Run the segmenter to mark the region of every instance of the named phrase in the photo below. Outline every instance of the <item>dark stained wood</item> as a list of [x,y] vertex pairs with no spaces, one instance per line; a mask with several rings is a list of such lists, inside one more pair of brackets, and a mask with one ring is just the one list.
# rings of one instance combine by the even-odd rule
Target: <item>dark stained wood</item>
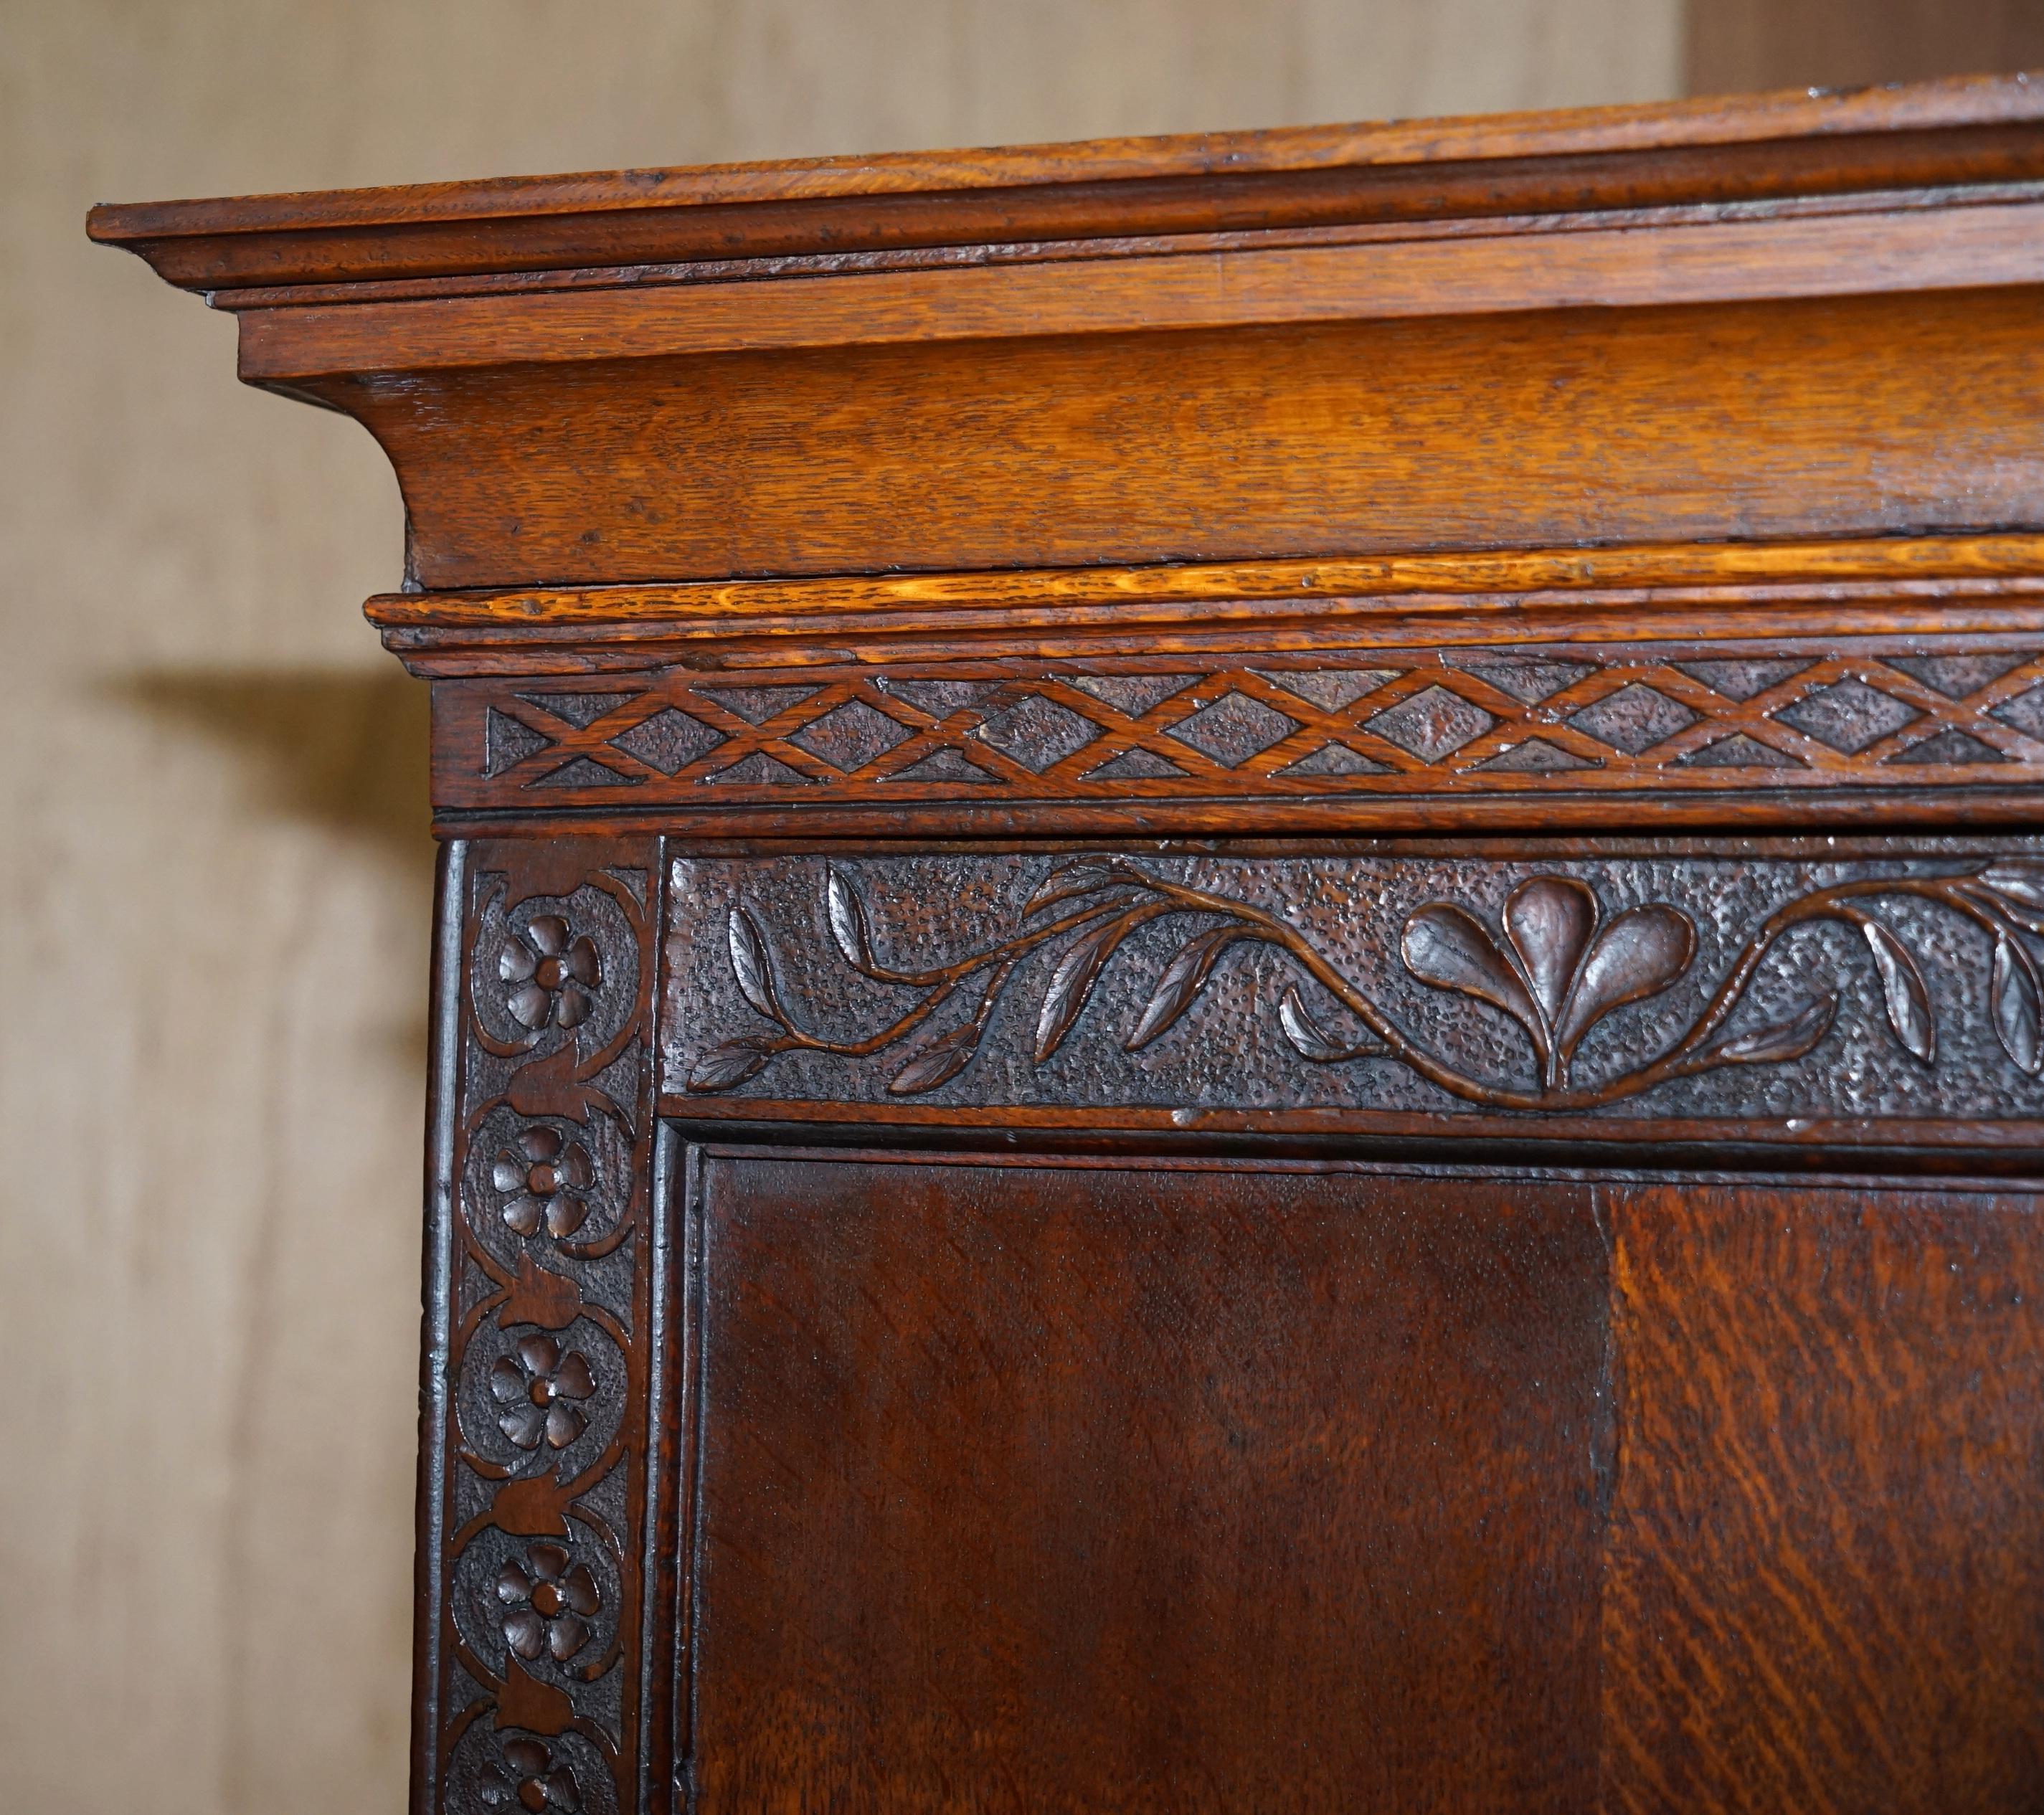
[[2034,1100],[2043,1061],[2034,896],[2044,890],[2044,850],[2034,842],[1918,840],[1910,857],[1883,841],[1535,841],[1189,848],[1150,851],[861,849],[675,852],[667,944],[662,1086],[671,1112],[711,1119],[1132,1131],[1581,1142],[1650,1153],[1672,1142],[1912,1148],[1938,1119],[1951,1142],[2034,1149],[2034,1119],[2000,1118]]
[[1603,1622],[1606,1808],[1631,1811],[1719,1808],[1789,1812],[2034,1809],[2044,1779],[2044,1433],[2036,1414],[2044,1367],[2044,1256],[2034,1193],[1988,1197],[1858,1187],[1785,1194],[1750,1187],[1666,1185],[1613,1192],[1614,1326],[1623,1385]]
[[239,314],[244,377],[356,417],[390,455],[411,523],[405,589],[370,601],[387,645],[435,688],[434,801],[448,850],[438,942],[422,1420],[413,1815],[948,1810],[2033,1810],[2044,1780],[2044,842],[2043,94],[2015,79],[1593,112],[96,209],[90,229]]
[[1350,1174],[882,1164],[712,1157],[701,1185],[709,1270],[703,1330],[705,1432],[697,1695],[704,1815],[759,1809],[1335,1811],[1391,1806],[1581,1809],[1595,1797],[1598,1534],[1612,1458],[1601,1241],[1584,1187],[1376,1181]]
[[567,840],[461,845],[444,872],[435,1127],[428,1176],[427,1382],[420,1506],[421,1544],[436,1566],[421,1573],[413,1808],[509,1809],[528,1783],[555,1781],[555,1807],[603,1811],[638,1805],[638,1779],[669,1769],[672,1675],[656,1663],[673,1640],[647,1640],[647,1625],[671,1620],[672,1573],[648,1556],[672,1552],[678,1491],[674,1391],[660,1348],[673,1296],[667,1204],[654,1193],[654,952],[660,886],[653,840]]
[[1001,1166],[733,1153],[707,1157],[697,1186],[711,1265],[702,1329],[709,1429],[699,1596],[702,1808],[1448,1808],[2027,1809],[2040,1778],[2039,1437],[2019,1408],[2033,1393],[2044,1331],[2030,1199],[1868,1189],[1401,1177],[1339,1169]]

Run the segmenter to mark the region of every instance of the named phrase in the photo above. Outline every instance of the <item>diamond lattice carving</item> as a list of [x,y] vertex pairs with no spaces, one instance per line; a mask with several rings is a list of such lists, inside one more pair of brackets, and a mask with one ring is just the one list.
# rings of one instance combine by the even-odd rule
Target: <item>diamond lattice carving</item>
[[790,741],[843,773],[855,772],[912,735],[909,730],[860,700],[853,700],[832,709],[793,735]]
[[1639,755],[1696,722],[1698,713],[1646,685],[1635,681],[1572,715],[1568,723],[1589,735],[1628,754]]
[[1424,762],[1438,762],[1493,727],[1498,721],[1493,715],[1437,684],[1429,687],[1367,720],[1367,729]]
[[1170,736],[1226,767],[1236,767],[1298,728],[1298,721],[1239,693],[1231,693],[1171,727]]
[[1777,719],[1842,754],[1856,754],[1904,727],[1921,716],[1916,710],[1853,677],[1817,690],[1772,715]]
[[1033,772],[1040,773],[1084,748],[1102,734],[1101,727],[1061,704],[1040,695],[1032,695],[982,723],[974,733],[981,740]]

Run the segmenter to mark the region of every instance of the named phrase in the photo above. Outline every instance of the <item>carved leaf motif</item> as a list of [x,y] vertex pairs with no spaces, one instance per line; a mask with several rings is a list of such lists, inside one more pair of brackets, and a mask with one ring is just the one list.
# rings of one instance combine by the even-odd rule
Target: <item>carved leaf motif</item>
[[529,1255],[521,1255],[518,1272],[499,1314],[499,1323],[508,1327],[527,1323],[548,1330],[565,1330],[581,1315],[583,1307],[581,1293],[574,1280],[536,1265]]
[[1052,905],[1103,890],[1117,880],[1108,865],[1097,862],[1083,862],[1059,866],[1051,871],[1025,904],[1023,912],[1025,918]]
[[724,1090],[757,1074],[777,1049],[770,1036],[750,1035],[734,1038],[715,1048],[699,1060],[686,1080],[690,1092],[705,1093]]
[[1997,938],[1992,965],[1990,999],[1995,1030],[2005,1050],[2023,1071],[2034,1076],[2044,1067],[2044,1038],[2040,1038],[2040,1025],[2044,1023],[2044,1010],[2040,1009],[2039,982],[2033,959],[2019,942],[2005,935]]
[[968,1021],[932,1040],[916,1051],[886,1086],[890,1094],[899,1096],[916,1094],[937,1088],[963,1069],[976,1053],[983,1028],[979,1021]]
[[1577,879],[1547,876],[1529,879],[1514,890],[1505,904],[1503,917],[1506,934],[1521,962],[1544,1023],[1551,1029],[1556,1021],[1598,919],[1598,904],[1589,887]]
[[1982,884],[1996,893],[2033,909],[2044,910],[2044,862],[2006,858],[1992,864],[1978,878]]
[[847,1045],[805,1030],[781,1008],[769,944],[751,911],[734,904],[727,917],[733,972],[747,1001],[779,1025],[718,1046],[697,1061],[687,1088],[700,1093],[742,1082],[784,1050],[811,1049],[859,1057],[906,1045],[974,977],[982,980],[976,1013],[906,1055],[886,1088],[898,1097],[936,1088],[962,1072],[979,1050],[1005,979],[1037,954],[1056,959],[1036,1017],[1033,1053],[1040,1064],[1061,1049],[1120,945],[1151,919],[1199,916],[1162,969],[1124,1046],[1132,1052],[1153,1043],[1198,1005],[1228,948],[1243,939],[1278,947],[1298,980],[1314,979],[1380,1035],[1345,1046],[1314,1021],[1294,986],[1278,1008],[1283,1037],[1302,1058],[1323,1064],[1389,1053],[1458,1099],[1515,1110],[1594,1110],[1719,1066],[1778,1063],[1800,1058],[1823,1042],[1833,1023],[1838,997],[1829,993],[1770,1024],[1729,1036],[1761,959],[1782,939],[1821,921],[1858,927],[1869,944],[1890,1024],[1903,1047],[1925,1065],[1935,1064],[1937,1015],[1917,959],[1889,924],[1872,919],[1858,904],[1869,897],[1911,894],[1987,926],[1997,942],[1991,997],[1997,1039],[2027,1073],[2044,1072],[2044,967],[2020,930],[2044,916],[2044,863],[2012,859],[1958,872],[1845,880],[1800,895],[1761,925],[1673,1043],[1655,1023],[1648,1051],[1612,1050],[1613,1065],[1587,1084],[1570,1079],[1571,1060],[1589,1031],[1618,1008],[1659,995],[1689,975],[1696,957],[1696,923],[1669,902],[1649,902],[1608,920],[1595,891],[1575,877],[1543,875],[1522,881],[1490,925],[1450,901],[1427,903],[1405,920],[1399,949],[1413,980],[1474,999],[1517,1021],[1534,1044],[1540,1075],[1531,1088],[1482,1061],[1466,1072],[1395,1026],[1395,1015],[1287,921],[1247,902],[1155,876],[1131,859],[1098,856],[1061,865],[1038,881],[1027,911],[1077,900],[1082,907],[993,939],[928,973],[901,976],[876,962],[866,909],[851,880],[826,868],[828,920],[841,952],[876,980],[923,990],[923,1000],[881,1033]]
[[1804,1056],[1822,1040],[1831,1025],[1836,1007],[1837,997],[1827,995],[1810,1003],[1793,1017],[1722,1042],[1711,1049],[1713,1057],[1733,1064],[1765,1064],[1791,1061]]
[[774,1000],[771,978],[763,937],[747,909],[737,906],[731,911],[728,924],[728,943],[733,972],[747,1001],[762,1015],[780,1019]]
[[1288,988],[1278,1007],[1278,1020],[1287,1040],[1301,1056],[1313,1062],[1324,1064],[1340,1062],[1368,1053],[1381,1052],[1383,1049],[1371,1041],[1347,1047],[1331,1038],[1308,1013],[1295,986]]
[[1451,904],[1435,903],[1422,908],[1407,919],[1400,949],[1408,970],[1431,986],[1466,994],[1496,1007],[1520,1022],[1544,1051],[1545,1035],[1539,1014],[1522,983],[1485,929],[1466,911]]
[[828,919],[836,940],[847,962],[863,973],[870,975],[875,966],[865,911],[861,899],[839,871],[832,868],[828,873],[827,895]]
[[1252,929],[1238,925],[1224,925],[1200,934],[1183,945],[1167,966],[1135,1030],[1125,1042],[1124,1049],[1133,1052],[1147,1046],[1170,1028],[1192,1005],[1209,980],[1221,955],[1231,944],[1256,936]]
[[490,1522],[510,1535],[530,1537],[567,1537],[570,1533],[566,1511],[571,1496],[551,1472],[509,1480],[498,1490],[490,1507]]
[[1616,1007],[1658,994],[1678,980],[1688,969],[1695,950],[1694,929],[1687,915],[1665,904],[1654,904],[1627,911],[1613,919],[1596,937],[1570,988],[1558,1033],[1559,1050],[1569,1057],[1592,1026]]
[[1048,1059],[1059,1047],[1082,1009],[1108,959],[1132,930],[1162,910],[1162,904],[1154,904],[1120,914],[1089,932],[1070,948],[1055,969],[1039,1015],[1034,1057],[1039,1063]]
[[1936,1035],[1934,1013],[1927,987],[1912,957],[1896,935],[1883,923],[1868,917],[1858,922],[1871,950],[1882,988],[1888,1017],[1899,1041],[1913,1056],[1927,1065],[1934,1063]]
[[2005,859],[1990,866],[1976,880],[1994,896],[1992,905],[2002,913],[2033,932],[2044,934],[2044,864]]

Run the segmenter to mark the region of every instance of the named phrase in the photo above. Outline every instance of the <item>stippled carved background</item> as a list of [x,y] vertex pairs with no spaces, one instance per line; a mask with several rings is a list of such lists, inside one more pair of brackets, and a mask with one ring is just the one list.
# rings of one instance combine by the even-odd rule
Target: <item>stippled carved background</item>
[[1564,1113],[1640,1127],[1646,1119],[1884,1119],[2027,1121],[2044,1107],[2038,977],[2044,955],[2044,862],[2035,842],[1917,841],[1906,854],[1850,854],[1819,842],[1773,846],[1762,856],[1693,846],[1496,858],[1434,855],[932,854],[677,858],[671,869],[663,1088],[678,1100],[764,1116],[820,1103],[914,1105],[939,1119],[955,1110],[1136,1107],[1188,1119],[1204,1110],[1329,1112],[1358,1129],[1387,1113],[1504,1112],[1532,1126]]

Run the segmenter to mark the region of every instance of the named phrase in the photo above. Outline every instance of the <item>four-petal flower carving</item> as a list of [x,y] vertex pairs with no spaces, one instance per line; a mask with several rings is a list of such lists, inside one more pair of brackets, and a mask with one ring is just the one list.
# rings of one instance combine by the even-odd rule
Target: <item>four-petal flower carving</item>
[[582,1226],[589,1214],[586,1195],[595,1181],[595,1168],[586,1149],[550,1127],[536,1125],[524,1130],[515,1145],[501,1150],[492,1165],[491,1183],[503,1198],[500,1212],[505,1224],[521,1237],[534,1235],[544,1222],[549,1234],[558,1239],[571,1236]]
[[574,1562],[567,1548],[555,1543],[540,1543],[530,1547],[522,1564],[515,1560],[506,1563],[498,1578],[497,1594],[506,1608],[501,1627],[510,1648],[521,1658],[536,1660],[544,1649],[558,1662],[566,1662],[586,1645],[592,1633],[588,1621],[598,1610],[601,1602],[595,1579],[587,1565]]
[[596,1377],[581,1352],[566,1350],[551,1337],[534,1334],[519,1341],[513,1356],[501,1356],[493,1367],[489,1377],[491,1395],[506,1409],[498,1422],[507,1438],[520,1449],[536,1450],[543,1441],[555,1449],[565,1449],[582,1433],[586,1422],[574,1402],[589,1399],[596,1391]]
[[1623,911],[1600,928],[1600,909],[1594,892],[1579,879],[1550,875],[1534,877],[1516,888],[1504,904],[1502,944],[1467,911],[1450,904],[1435,903],[1420,908],[1405,923],[1401,952],[1408,969],[1424,983],[1483,1000],[1511,1016],[1526,1030],[1539,1060],[1547,1089],[1562,1088],[1577,1048],[1592,1026],[1616,1008],[1666,990],[1686,972],[1695,950],[1694,927],[1686,915],[1665,904],[1653,904]]
[[507,1007],[518,1023],[536,1032],[551,1023],[570,1030],[586,1020],[594,1007],[594,992],[601,984],[601,968],[597,946],[586,934],[574,935],[567,921],[559,915],[539,915],[531,919],[523,935],[512,934],[499,950],[498,974],[509,988]]
[[492,1808],[521,1807],[535,1815],[544,1815],[545,1811],[575,1812],[581,1807],[578,1788],[567,1766],[555,1763],[548,1747],[536,1740],[515,1738],[504,1743],[502,1764],[486,1767],[478,1787],[483,1802]]

